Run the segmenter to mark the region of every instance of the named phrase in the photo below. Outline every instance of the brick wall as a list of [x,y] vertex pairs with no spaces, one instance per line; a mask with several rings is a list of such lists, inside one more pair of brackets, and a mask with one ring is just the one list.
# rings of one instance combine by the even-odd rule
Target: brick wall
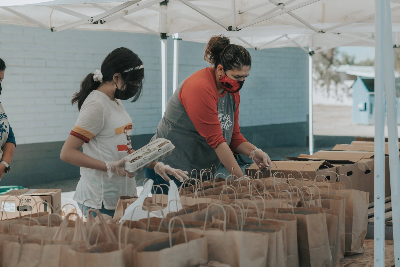
[[[160,46],[159,37],[152,35],[120,33],[77,31],[73,30],[56,33],[52,33],[44,29],[5,25],[0,25],[0,57],[4,59],[8,67],[3,84],[2,102],[9,117],[19,144],[61,141],[65,140],[78,115],[77,106],[70,106],[71,95],[79,89],[79,83],[85,75],[99,67],[105,56],[116,47],[125,46],[137,53],[143,61],[146,69],[143,95],[137,103],[123,103],[134,121],[133,135],[153,134],[161,117],[161,85]],[[297,48],[285,48],[258,51],[250,50],[253,60],[252,70],[241,93],[242,98],[240,123],[242,127],[251,126],[302,122],[306,122],[307,108],[308,64],[307,55]],[[208,65],[203,59],[204,44],[180,41],[180,52],[179,81],[183,80],[192,73]],[[169,88],[168,96],[172,94],[173,41],[168,42]]]

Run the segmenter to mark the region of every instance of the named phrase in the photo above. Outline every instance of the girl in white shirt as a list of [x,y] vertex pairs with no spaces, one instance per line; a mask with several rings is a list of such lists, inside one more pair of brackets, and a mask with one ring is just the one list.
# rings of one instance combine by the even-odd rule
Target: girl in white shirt
[[[142,90],[144,74],[143,63],[137,55],[127,48],[122,47],[114,50],[106,57],[102,64],[101,69],[87,75],[81,84],[80,91],[73,96],[72,104],[77,103],[80,113],[77,121],[63,147],[60,156],[61,160],[81,167],[80,171],[81,177],[78,183],[74,199],[79,205],[84,215],[87,216],[87,210],[91,208],[97,209],[102,213],[113,216],[118,200],[120,196],[133,196],[136,188],[135,177],[124,170],[124,157],[133,152],[131,143],[132,121],[129,115],[124,108],[121,101],[133,98],[132,103],[138,99]],[[187,177],[185,172],[157,162],[150,165],[157,172],[164,176],[173,175],[180,180]],[[82,146],[83,152],[79,151]]]

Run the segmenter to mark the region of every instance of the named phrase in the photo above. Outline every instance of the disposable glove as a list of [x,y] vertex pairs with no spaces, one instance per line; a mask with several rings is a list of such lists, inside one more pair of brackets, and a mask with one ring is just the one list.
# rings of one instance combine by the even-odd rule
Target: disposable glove
[[168,176],[168,175],[172,175],[178,180],[181,182],[182,182],[186,179],[188,179],[188,175],[187,177],[188,172],[173,168],[168,165],[163,164],[162,162],[158,162],[155,166],[154,169],[155,173],[161,176],[165,181],[169,181],[171,180]]
[[125,159],[121,159],[121,160],[114,162],[105,162],[107,167],[107,173],[110,179],[115,174],[118,176],[123,177],[127,177],[132,178],[136,176],[136,173],[131,174],[126,171],[125,168]]
[[254,163],[256,163],[260,170],[261,169],[262,169],[270,166],[272,163],[267,153],[264,152],[260,149],[256,148],[252,150],[250,154],[250,158],[252,159]]

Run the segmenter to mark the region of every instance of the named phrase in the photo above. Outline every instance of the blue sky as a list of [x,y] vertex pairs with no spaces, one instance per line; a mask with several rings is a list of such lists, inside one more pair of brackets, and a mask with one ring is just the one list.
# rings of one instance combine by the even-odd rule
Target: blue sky
[[373,47],[349,47],[351,46],[345,47],[339,47],[338,50],[352,56],[355,56],[355,62],[364,61],[362,60],[370,59],[374,59],[375,55],[374,56],[375,50],[375,48]]

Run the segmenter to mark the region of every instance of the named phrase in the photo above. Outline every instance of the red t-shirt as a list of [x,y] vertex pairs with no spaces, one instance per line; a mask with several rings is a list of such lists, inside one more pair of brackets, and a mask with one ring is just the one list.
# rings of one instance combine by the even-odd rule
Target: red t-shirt
[[[223,136],[220,120],[219,119],[217,105],[220,98],[218,94],[216,83],[215,72],[213,68],[209,67],[195,73],[186,79],[179,93],[179,100],[184,107],[189,117],[200,135],[205,138],[208,144],[215,149],[220,144],[226,141]],[[234,93],[236,94],[231,94],[234,99],[236,107],[234,117],[232,137],[230,145],[231,150],[235,152],[237,147],[242,143],[247,141],[240,132],[239,117],[240,93]],[[220,96],[223,97],[227,93],[226,91]]]

